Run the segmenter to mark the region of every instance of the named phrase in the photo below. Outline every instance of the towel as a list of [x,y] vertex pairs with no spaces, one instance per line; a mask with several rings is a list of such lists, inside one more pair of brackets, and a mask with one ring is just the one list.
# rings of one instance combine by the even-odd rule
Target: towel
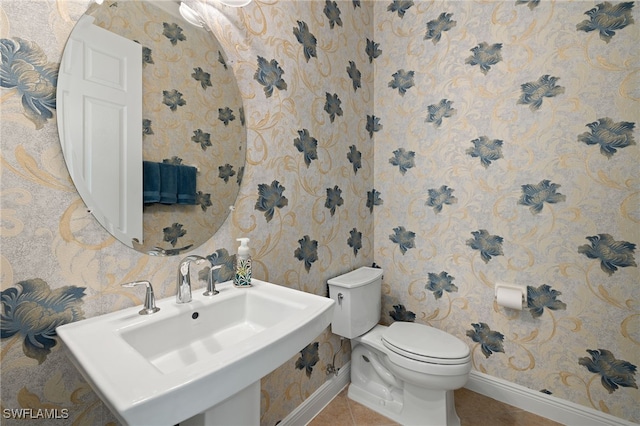
[[163,204],[173,204],[177,203],[178,177],[178,166],[165,163],[158,163],[159,165],[161,186],[160,187],[160,198],[159,202]]
[[196,178],[197,170],[195,167],[179,165],[178,167],[177,198],[178,204],[195,205],[196,203]]
[[160,177],[160,171],[158,163],[143,161],[143,203],[155,203],[160,201],[160,188],[161,184]]

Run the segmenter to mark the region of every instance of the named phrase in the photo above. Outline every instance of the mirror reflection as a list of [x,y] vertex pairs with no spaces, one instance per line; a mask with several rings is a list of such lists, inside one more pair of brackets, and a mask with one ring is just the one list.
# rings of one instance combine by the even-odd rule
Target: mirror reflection
[[[140,199],[139,208],[143,210],[143,241],[121,241],[139,251],[150,254],[173,255],[196,248],[210,238],[224,222],[238,194],[244,170],[246,145],[246,133],[241,96],[231,68],[228,64],[222,47],[211,32],[190,24],[179,15],[178,2],[126,1],[106,1],[102,4],[93,4],[86,13],[95,19],[93,24],[140,44],[142,48],[142,156],[145,166],[140,163],[140,172],[143,176],[144,203]],[[155,197],[155,191],[162,193],[175,192],[176,197]],[[63,153],[69,166],[71,154],[68,149]],[[64,120],[74,120],[73,116],[62,114]],[[72,172],[75,185],[80,185]],[[61,72],[59,80],[67,77]],[[186,186],[180,184],[194,179]],[[181,172],[187,177],[180,180]]]

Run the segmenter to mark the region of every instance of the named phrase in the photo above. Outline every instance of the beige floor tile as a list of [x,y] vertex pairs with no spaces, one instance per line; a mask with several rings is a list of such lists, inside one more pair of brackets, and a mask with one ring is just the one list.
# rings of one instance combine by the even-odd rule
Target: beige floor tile
[[[461,420],[461,426],[557,426],[561,424],[511,406],[463,388],[455,391],[455,400],[456,410]],[[309,424],[309,426],[398,426],[398,424],[376,412],[356,402],[348,399],[346,387]]]

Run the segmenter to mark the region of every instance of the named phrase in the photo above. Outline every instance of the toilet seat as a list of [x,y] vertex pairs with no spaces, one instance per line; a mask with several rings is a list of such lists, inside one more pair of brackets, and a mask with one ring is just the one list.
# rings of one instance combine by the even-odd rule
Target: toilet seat
[[467,345],[459,339],[441,330],[425,325],[408,322],[393,322],[382,334],[382,342],[385,347],[396,354],[420,362],[443,365],[456,365],[465,364],[470,361],[470,351]]

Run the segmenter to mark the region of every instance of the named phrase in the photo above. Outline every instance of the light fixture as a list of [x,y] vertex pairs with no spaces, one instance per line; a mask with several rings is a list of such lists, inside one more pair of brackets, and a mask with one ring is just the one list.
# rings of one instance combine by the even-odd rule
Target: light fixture
[[199,14],[190,7],[183,2],[180,2],[179,11],[181,16],[188,22],[193,25],[197,27],[203,28],[203,23],[202,19]]
[[222,4],[233,7],[242,7],[246,6],[251,3],[252,0],[219,0]]

